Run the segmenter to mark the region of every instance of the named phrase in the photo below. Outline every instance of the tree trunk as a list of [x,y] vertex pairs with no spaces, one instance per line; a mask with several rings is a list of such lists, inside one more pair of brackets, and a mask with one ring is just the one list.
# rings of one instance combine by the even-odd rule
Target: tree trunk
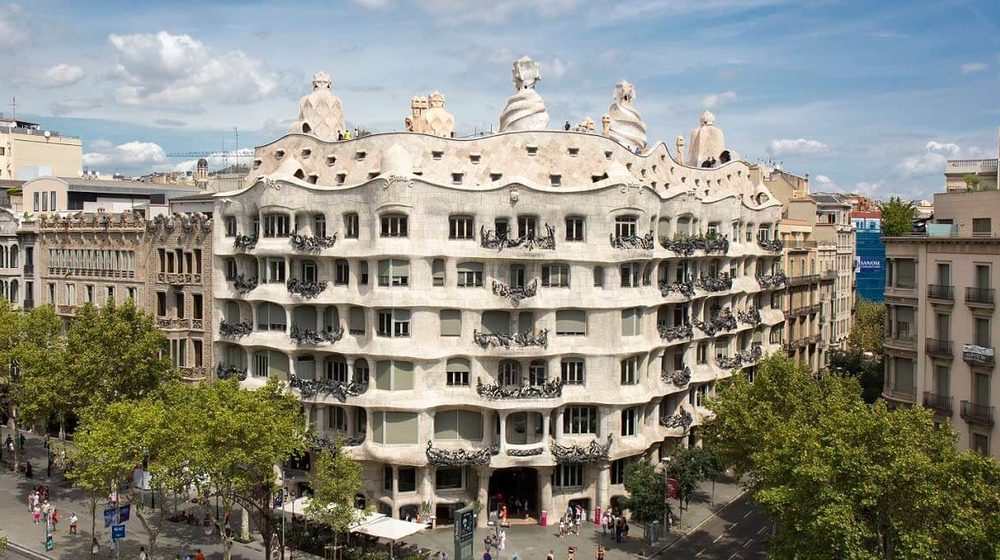
[[13,447],[12,458],[12,464],[15,475],[17,472],[19,452],[19,437],[18,424],[16,414],[16,409],[12,408],[11,423]]
[[[92,520],[91,533],[92,539],[96,539],[96,511],[97,501],[96,494],[91,493],[91,508]],[[96,558],[96,556],[91,545],[91,559]]]

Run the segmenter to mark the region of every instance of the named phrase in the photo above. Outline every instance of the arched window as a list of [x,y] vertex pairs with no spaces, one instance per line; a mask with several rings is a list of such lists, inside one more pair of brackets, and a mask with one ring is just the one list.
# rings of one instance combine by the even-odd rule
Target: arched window
[[325,379],[343,383],[348,383],[348,365],[345,359],[340,355],[327,357],[324,361],[324,375]]
[[256,309],[257,319],[257,330],[268,330],[283,331],[286,329],[287,319],[285,311],[280,305],[265,302],[258,304]]
[[367,361],[364,359],[358,359],[354,361],[353,382],[363,385],[367,385],[369,382],[369,367]]
[[18,282],[15,278],[15,280],[11,280],[10,289],[10,301],[14,303],[18,303]]

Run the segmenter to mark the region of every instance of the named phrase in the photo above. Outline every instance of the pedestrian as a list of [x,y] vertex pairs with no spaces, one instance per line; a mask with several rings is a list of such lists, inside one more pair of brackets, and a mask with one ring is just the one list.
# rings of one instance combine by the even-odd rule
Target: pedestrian
[[96,537],[93,537],[91,550],[92,552],[92,556],[96,556],[99,554],[100,550],[100,546],[98,541]]
[[140,552],[139,550],[138,560],[149,560],[149,557],[144,548],[144,546],[140,546]]
[[567,556],[567,560],[575,560],[575,556],[576,548],[577,547],[571,546],[568,547]]
[[79,520],[77,514],[74,512],[72,512],[69,521],[69,534],[74,535],[78,535],[78,526]]
[[623,515],[623,537],[627,539],[629,532],[629,525],[627,520],[626,520]]
[[596,560],[605,560],[606,552],[605,547],[604,549],[603,545],[598,545],[598,547],[596,553]]
[[30,461],[26,461],[25,464],[25,475],[28,479],[33,478],[33,469]]
[[561,537],[560,538],[564,536],[566,531],[565,522],[565,517],[561,517],[559,520],[559,530],[558,537]]
[[20,434],[19,435],[19,445],[20,451],[24,449],[26,439],[23,433],[22,433]]
[[555,560],[554,556],[554,552],[551,548],[546,557],[546,560]]
[[54,508],[53,507],[50,517],[52,524],[53,533],[57,530],[57,525],[60,519],[58,509]]
[[206,560],[206,558],[204,554],[200,548],[196,549],[196,553],[194,559],[195,560]]
[[483,557],[482,555],[482,560],[492,560],[492,557],[490,553],[488,547],[484,552]]
[[42,516],[42,511],[40,506],[36,504],[32,511],[32,519],[34,525],[38,525],[41,520]]

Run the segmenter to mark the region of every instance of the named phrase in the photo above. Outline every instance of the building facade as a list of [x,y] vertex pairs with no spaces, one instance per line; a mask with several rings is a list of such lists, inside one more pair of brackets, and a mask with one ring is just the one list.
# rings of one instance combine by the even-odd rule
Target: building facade
[[82,175],[82,146],[80,138],[65,136],[55,132],[43,130],[39,124],[0,117],[0,180],[27,180],[42,176],[57,176],[78,177]]
[[855,209],[851,211],[851,220],[854,226],[856,238],[856,296],[872,302],[882,303],[884,298],[885,276],[885,247],[882,241],[881,232],[881,211],[876,208],[872,210],[861,210]]
[[[477,501],[490,509],[522,499],[529,517],[553,519],[570,504],[606,508],[623,493],[623,470],[630,461],[661,459],[676,445],[698,445],[698,425],[711,413],[703,405],[716,383],[742,368],[751,373],[759,357],[781,347],[783,315],[769,293],[784,286],[776,233],[782,207],[763,185],[759,169],[739,161],[712,167],[689,167],[661,144],[647,147],[631,84],[619,84],[602,133],[543,130],[549,118],[531,80],[538,68],[523,60],[515,63],[515,93],[501,117],[501,133],[467,140],[413,132],[376,134],[337,142],[342,115],[317,114],[316,106],[339,112],[341,101],[331,101],[329,77],[319,74],[290,134],[256,150],[248,187],[216,196],[214,324],[219,377],[238,376],[248,388],[261,385],[269,375],[284,379],[302,400],[319,445],[337,438],[364,467],[364,500],[391,515],[413,517],[427,505],[441,523],[448,523],[455,508]],[[722,157],[718,142],[699,141],[698,161]],[[699,138],[716,138],[714,119],[702,116]],[[288,484],[304,479],[290,470]]]
[[959,435],[958,446],[1000,458],[1000,442],[995,429],[996,407],[1000,397],[1000,382],[995,372],[995,340],[1000,340],[1000,324],[996,319],[995,279],[1000,266],[1000,223],[993,209],[1000,205],[1000,191],[954,192],[950,190],[934,196],[935,217],[923,233],[904,237],[885,237],[887,268],[885,295],[888,317],[885,342],[885,384],[883,395],[888,401],[901,405],[922,405],[932,409],[941,422],[949,422]]

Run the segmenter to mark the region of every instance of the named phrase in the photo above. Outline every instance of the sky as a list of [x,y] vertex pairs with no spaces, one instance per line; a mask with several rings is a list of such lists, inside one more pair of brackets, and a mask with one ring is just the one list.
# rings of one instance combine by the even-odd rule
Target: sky
[[703,110],[711,109],[731,148],[747,160],[779,162],[786,170],[810,176],[813,191],[858,191],[880,198],[896,195],[919,199],[943,189],[943,169],[947,159],[996,157],[1000,107],[1000,3],[995,0],[878,1],[790,0],[341,0],[278,2],[219,0],[143,2],[115,1],[0,0],[0,110],[9,115],[15,97],[17,116],[83,140],[85,168],[136,175],[153,170],[189,169],[194,160],[174,154],[207,151],[224,153],[270,142],[286,132],[315,71],[330,72],[349,124],[377,131],[401,130],[412,96],[442,91],[461,135],[495,128],[506,98],[512,94],[511,63],[525,54],[540,62],[542,78],[536,89],[546,102],[552,127],[590,117],[599,123],[612,99],[615,83],[625,78],[636,86],[635,104],[644,119],[650,142],[664,141],[672,150],[677,135],[689,136]]

